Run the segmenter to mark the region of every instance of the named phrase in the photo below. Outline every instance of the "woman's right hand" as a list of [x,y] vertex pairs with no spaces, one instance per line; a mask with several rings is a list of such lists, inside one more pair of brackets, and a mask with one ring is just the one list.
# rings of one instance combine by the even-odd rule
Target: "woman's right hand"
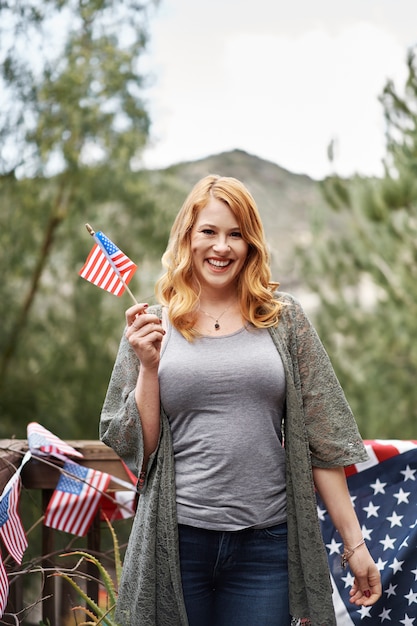
[[127,325],[127,329],[125,335],[140,361],[143,368],[153,369],[157,369],[159,364],[162,339],[165,334],[161,321],[157,315],[145,313],[149,305],[142,303],[129,307],[125,314]]

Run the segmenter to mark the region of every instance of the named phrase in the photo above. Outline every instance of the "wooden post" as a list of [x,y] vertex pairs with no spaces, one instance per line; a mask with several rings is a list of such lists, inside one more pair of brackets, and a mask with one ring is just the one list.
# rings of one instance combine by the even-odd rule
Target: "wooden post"
[[[45,576],[42,592],[42,596],[44,599],[42,603],[42,617],[44,622],[52,624],[56,624],[54,591],[55,593],[55,577],[51,576]],[[44,526],[42,528],[42,555],[46,558],[42,561],[43,567],[53,567],[54,563],[52,559],[47,559],[48,555],[53,554],[54,550],[54,531],[48,527]],[[42,489],[42,512],[45,513],[48,503],[54,491],[50,489]]]
[[[96,555],[100,552],[101,542],[100,512],[100,510],[95,517],[87,535],[87,545],[88,551]],[[87,595],[98,604],[99,596],[99,584],[98,580],[88,580],[87,583]],[[97,567],[92,563],[87,563],[87,573],[96,579],[100,576]]]

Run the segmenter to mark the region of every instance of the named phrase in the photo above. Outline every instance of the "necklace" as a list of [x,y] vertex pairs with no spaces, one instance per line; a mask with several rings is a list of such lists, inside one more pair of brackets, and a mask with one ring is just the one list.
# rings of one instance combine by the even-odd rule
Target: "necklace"
[[231,307],[231,306],[236,303],[232,303],[218,316],[216,317],[210,314],[205,311],[200,307],[200,311],[213,320],[214,320],[214,327],[216,331],[220,329],[220,325],[219,322],[221,318]]

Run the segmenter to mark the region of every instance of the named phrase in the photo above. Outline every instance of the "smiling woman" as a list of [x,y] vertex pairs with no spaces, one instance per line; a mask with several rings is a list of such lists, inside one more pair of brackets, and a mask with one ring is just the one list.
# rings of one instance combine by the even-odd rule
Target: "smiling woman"
[[359,606],[374,604],[381,594],[380,574],[365,544],[347,488],[343,467],[366,459],[366,453],[353,417],[322,345],[299,303],[291,296],[277,291],[277,283],[272,282],[264,233],[255,201],[244,185],[236,179],[210,175],[198,182],[186,199],[175,220],[163,262],[166,270],[156,286],[160,306],[135,305],[126,312],[126,326],[101,416],[101,438],[145,479],[125,559],[116,615],[121,626],[288,626],[302,618],[302,624],[336,626],[326,554],[318,520],[314,484],[345,544],[344,557],[352,570],[351,602]]
[[266,327],[275,322],[282,305],[274,299],[273,293],[279,284],[271,280],[268,249],[263,227],[255,201],[247,188],[237,179],[215,176],[207,176],[197,183],[185,201],[173,224],[169,244],[162,260],[167,271],[156,284],[159,301],[169,306],[170,319],[181,331],[186,339],[191,339],[199,335],[212,332],[213,326],[207,324],[207,316],[218,320],[223,315],[222,325],[217,334],[226,334],[249,322],[256,327]]
[[[199,213],[191,233],[191,248],[194,279],[199,282],[200,290],[200,300],[199,311],[216,320],[215,329],[220,330],[218,319],[227,313],[225,332],[229,332],[231,318],[235,316],[235,325],[242,322],[240,315],[236,316],[240,308],[237,299],[236,286],[238,277],[246,260],[248,252],[248,244],[242,237],[237,220],[231,209],[222,201],[212,197],[206,206]],[[204,333],[206,326],[206,318],[199,314],[197,322],[194,326],[196,330]]]

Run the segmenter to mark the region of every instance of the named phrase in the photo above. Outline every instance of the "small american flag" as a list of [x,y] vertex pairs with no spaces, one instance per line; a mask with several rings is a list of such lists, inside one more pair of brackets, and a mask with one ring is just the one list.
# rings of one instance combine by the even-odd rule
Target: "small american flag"
[[20,490],[20,472],[16,472],[5,488],[0,500],[0,534],[5,546],[13,558],[20,564],[22,561],[23,555],[28,545],[25,533],[19,516],[18,509]]
[[9,583],[2,559],[0,554],[0,620],[4,613],[7,603],[9,592]]
[[105,290],[118,296],[122,295],[126,287],[138,267],[111,241],[100,230],[93,235],[96,242],[91,251],[84,265],[79,272],[80,276],[95,285]]
[[85,536],[92,522],[97,511],[103,494],[106,490],[111,478],[109,474],[81,466],[76,463],[68,462],[64,464],[62,473],[46,510],[44,524],[49,527],[80,536]]
[[[27,543],[26,535],[19,516],[18,509],[20,490],[20,470],[30,457],[30,453],[26,453],[21,466],[7,483],[0,498],[0,535],[6,548],[11,556],[20,564],[28,544]],[[9,593],[9,583],[6,571],[0,553],[0,620],[6,607]]]
[[62,455],[74,457],[83,458],[82,454],[56,436],[48,430],[36,422],[30,422],[27,427],[28,446],[31,452],[35,455]]
[[343,545],[341,537],[336,531],[322,502],[318,499],[318,512],[328,556],[334,593],[333,598],[338,626],[376,626],[384,623],[401,626],[417,626],[417,441],[383,440],[365,441],[369,457],[368,461],[347,468],[348,486],[362,530],[364,538],[381,574],[383,593],[377,603],[370,607],[359,607],[349,603],[349,591],[353,582],[353,576],[348,566],[343,571],[340,561]]
[[103,495],[100,505],[101,519],[106,520],[113,521],[121,519],[126,519],[134,516],[136,511],[138,494],[136,488],[138,481],[138,479],[123,461],[121,459],[121,463],[126,473],[130,480],[132,487],[130,490],[121,490],[115,491],[111,494],[112,498],[111,500],[105,495]]

